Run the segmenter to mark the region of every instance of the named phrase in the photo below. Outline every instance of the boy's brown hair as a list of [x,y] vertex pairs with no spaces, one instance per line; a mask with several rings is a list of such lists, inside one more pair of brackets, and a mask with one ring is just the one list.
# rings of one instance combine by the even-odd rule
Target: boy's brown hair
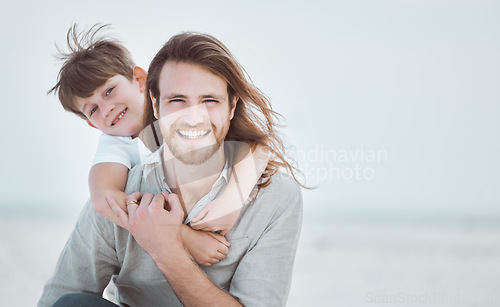
[[59,72],[56,85],[49,90],[48,94],[54,92],[58,93],[59,99],[64,109],[75,114],[84,119],[88,118],[79,110],[76,104],[76,97],[85,98],[92,96],[94,91],[105,83],[110,78],[116,75],[124,75],[130,82],[133,78],[133,70],[135,64],[128,50],[123,46],[121,42],[111,37],[105,37],[101,34],[110,27],[107,25],[96,24],[87,31],[79,32],[76,23],[68,30],[66,39],[69,51],[64,53],[60,48],[56,46],[59,53],[58,58],[64,62]]

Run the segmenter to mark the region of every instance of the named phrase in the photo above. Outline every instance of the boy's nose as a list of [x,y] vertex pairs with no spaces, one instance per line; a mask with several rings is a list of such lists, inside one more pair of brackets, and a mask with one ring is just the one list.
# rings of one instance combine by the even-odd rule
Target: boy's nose
[[111,103],[102,103],[101,109],[104,111],[104,116],[107,117],[111,114],[115,107],[115,105]]

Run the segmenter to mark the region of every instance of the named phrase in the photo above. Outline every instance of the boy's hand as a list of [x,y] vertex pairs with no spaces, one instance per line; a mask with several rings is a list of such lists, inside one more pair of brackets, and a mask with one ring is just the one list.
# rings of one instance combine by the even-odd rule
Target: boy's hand
[[190,224],[193,229],[213,232],[220,231],[220,235],[224,235],[231,229],[238,218],[242,207],[241,206],[236,206],[230,201],[223,199],[216,199],[205,206],[196,217],[192,220]]
[[193,230],[188,226],[184,226],[181,232],[183,245],[188,251],[194,260],[194,261],[203,266],[209,266],[216,263],[225,258],[229,251],[230,243],[226,240],[224,236],[215,233]]

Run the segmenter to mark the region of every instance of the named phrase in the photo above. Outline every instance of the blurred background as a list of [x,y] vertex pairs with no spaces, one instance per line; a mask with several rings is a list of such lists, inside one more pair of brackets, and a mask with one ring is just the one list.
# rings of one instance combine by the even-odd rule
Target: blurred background
[[0,158],[4,163],[0,180],[0,296],[8,306],[34,306],[81,209],[88,197],[87,176],[99,133],[76,116],[63,111],[56,96],[45,94],[55,84],[60,63],[55,60],[56,44],[64,49],[66,33],[73,22],[87,28],[98,22],[112,24],[114,34],[129,48],[137,64],[147,69],[150,60],[169,37],[183,31],[206,32],[220,39],[235,54],[254,82],[269,97],[275,110],[283,115],[283,135],[308,184],[318,188],[304,191],[304,222],[288,306],[348,306],[422,306],[500,306],[500,188],[500,120],[499,92],[500,70],[500,3],[496,1],[395,0],[365,1],[185,1],[83,1],[76,3],[53,0],[38,2],[22,1],[1,2],[0,19],[2,73],[0,77],[1,128],[4,133]]

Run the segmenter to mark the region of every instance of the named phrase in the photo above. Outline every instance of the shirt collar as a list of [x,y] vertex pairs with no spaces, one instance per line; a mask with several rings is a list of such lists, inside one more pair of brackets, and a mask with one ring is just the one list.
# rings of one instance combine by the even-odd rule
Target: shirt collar
[[[185,221],[186,224],[190,222],[206,205],[220,195],[229,181],[230,175],[232,171],[232,163],[234,156],[234,145],[230,142],[225,142],[224,146],[225,156],[225,163],[220,175],[214,183],[209,193],[201,198],[193,207],[189,213]],[[163,165],[163,149],[165,145],[162,145],[158,150],[145,157],[142,162],[143,180],[146,183],[151,186],[155,186],[159,187],[163,190],[172,193],[170,188],[166,183],[162,163]]]

